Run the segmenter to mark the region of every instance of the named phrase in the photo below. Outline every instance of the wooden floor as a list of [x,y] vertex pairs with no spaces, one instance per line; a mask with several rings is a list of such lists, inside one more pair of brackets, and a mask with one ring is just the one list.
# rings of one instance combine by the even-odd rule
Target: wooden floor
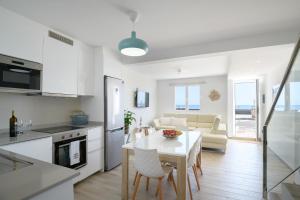
[[[201,190],[197,191],[196,183],[191,170],[189,171],[191,179],[192,188],[194,199],[213,200],[235,199],[248,200],[257,200],[262,198],[262,143],[233,140],[229,140],[226,154],[218,152],[206,151],[203,152],[203,175],[200,182]],[[75,186],[75,200],[121,200],[121,167],[117,167],[116,169],[105,173],[98,173],[86,179]],[[155,189],[157,182],[153,180],[150,181],[150,190],[146,193],[145,186],[146,180],[142,179],[137,198],[145,200],[155,199]],[[171,185],[164,181],[164,199],[171,200],[175,199],[175,193],[172,189]],[[130,183],[132,183],[134,176],[134,170],[131,162],[130,173]],[[132,191],[133,187],[130,188]]]

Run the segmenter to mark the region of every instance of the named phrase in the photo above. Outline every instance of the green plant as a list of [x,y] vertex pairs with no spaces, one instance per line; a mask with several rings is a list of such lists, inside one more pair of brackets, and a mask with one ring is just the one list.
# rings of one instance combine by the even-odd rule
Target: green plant
[[125,130],[125,134],[129,133],[128,132],[129,126],[132,125],[133,122],[136,122],[135,115],[136,114],[130,111],[126,110],[124,112],[124,118]]

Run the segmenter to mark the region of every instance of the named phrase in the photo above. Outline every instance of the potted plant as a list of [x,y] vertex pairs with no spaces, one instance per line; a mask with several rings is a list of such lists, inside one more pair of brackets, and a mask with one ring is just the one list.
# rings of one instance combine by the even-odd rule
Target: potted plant
[[125,130],[125,134],[128,134],[129,132],[129,128],[131,124],[132,126],[132,123],[136,121],[135,116],[134,118],[135,113],[131,112],[132,111],[125,110],[124,115],[124,120]]

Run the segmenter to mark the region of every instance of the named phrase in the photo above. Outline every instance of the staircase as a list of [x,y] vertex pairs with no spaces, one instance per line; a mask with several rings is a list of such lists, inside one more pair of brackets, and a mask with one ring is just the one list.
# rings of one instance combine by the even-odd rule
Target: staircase
[[263,128],[263,199],[280,200],[300,200],[300,105],[295,105],[295,102],[299,104],[300,94],[300,38],[295,47],[285,74],[277,93]]

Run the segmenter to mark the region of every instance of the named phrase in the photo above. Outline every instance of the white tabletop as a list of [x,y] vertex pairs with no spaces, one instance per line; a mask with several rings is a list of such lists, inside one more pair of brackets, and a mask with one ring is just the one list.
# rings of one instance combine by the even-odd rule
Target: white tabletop
[[193,131],[183,131],[183,134],[173,139],[169,139],[165,138],[162,134],[162,131],[157,131],[153,133],[151,133],[147,136],[138,138],[134,141],[127,144],[123,145],[123,148],[128,149],[134,149],[134,147],[145,149],[157,149],[158,153],[161,154],[179,156],[188,156],[189,153],[191,149],[195,143],[201,136],[201,132],[200,130],[197,130]]

